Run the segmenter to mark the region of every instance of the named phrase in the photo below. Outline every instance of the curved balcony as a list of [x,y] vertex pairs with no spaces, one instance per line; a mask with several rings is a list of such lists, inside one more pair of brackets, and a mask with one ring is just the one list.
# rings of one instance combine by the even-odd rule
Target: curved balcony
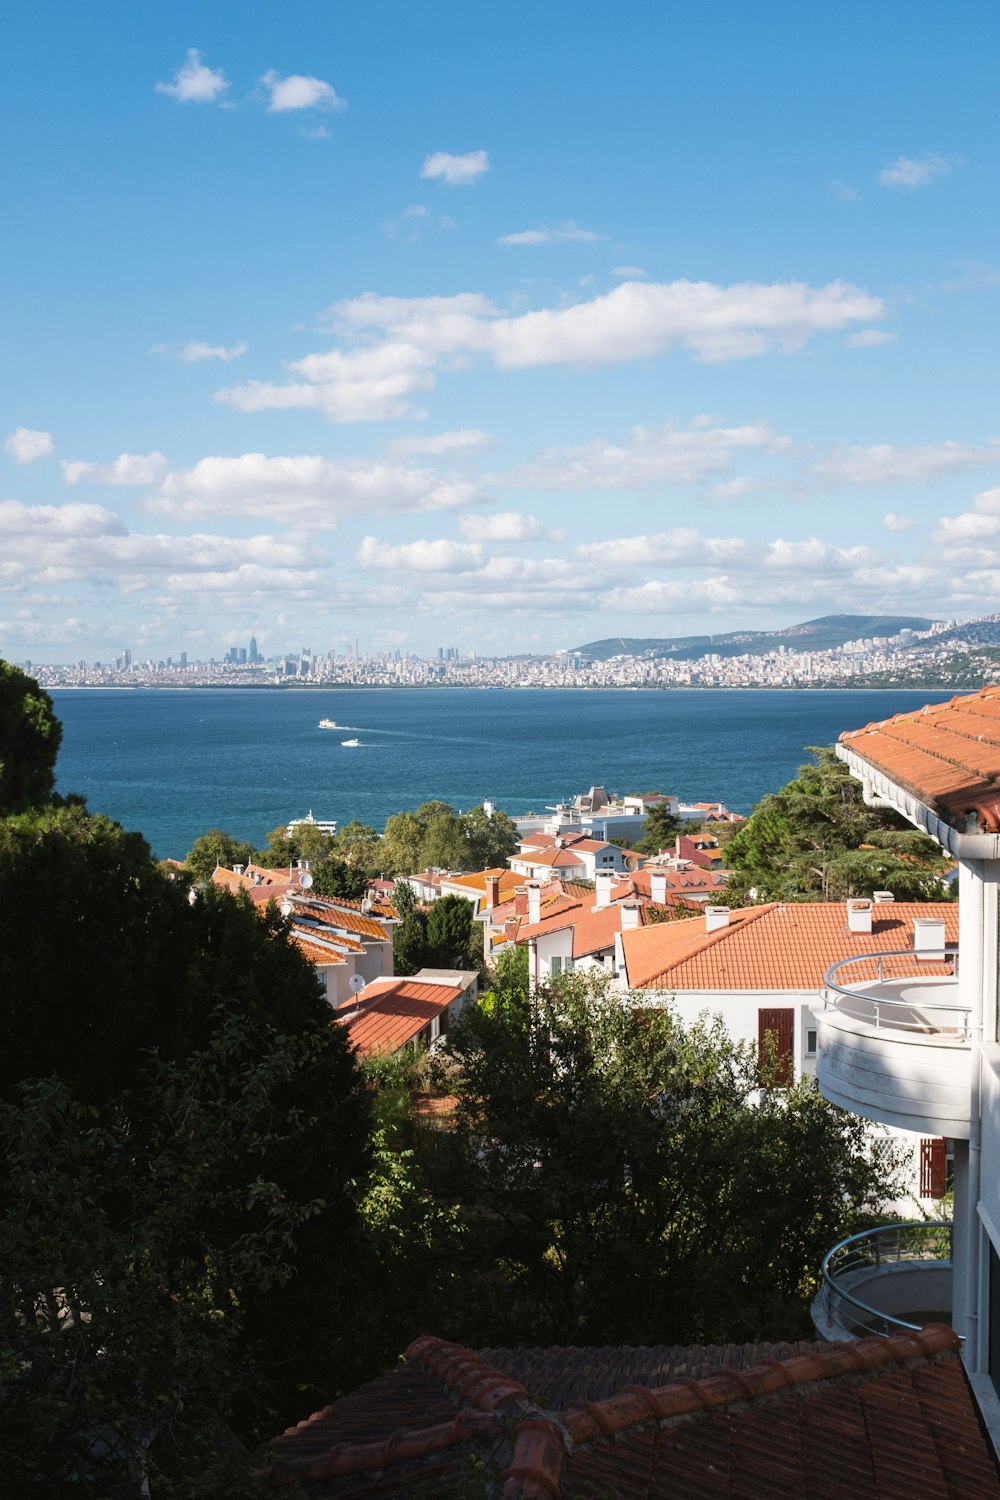
[[958,1001],[957,950],[949,946],[942,961],[922,962],[911,950],[862,955],[840,961],[827,972],[817,1016],[817,1082],[823,1095],[838,1106],[885,1124],[921,1134],[963,1139],[970,1135],[970,1009]]
[[951,1323],[952,1291],[952,1224],[928,1222],[887,1225],[852,1236],[835,1246],[822,1261],[822,1286],[812,1305],[812,1319],[819,1336],[825,1339],[862,1338],[874,1333],[887,1335],[902,1331],[918,1331],[931,1322]]

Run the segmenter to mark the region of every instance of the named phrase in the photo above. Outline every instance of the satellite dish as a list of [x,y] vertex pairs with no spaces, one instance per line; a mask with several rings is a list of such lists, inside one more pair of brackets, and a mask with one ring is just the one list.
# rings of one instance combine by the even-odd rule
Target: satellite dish
[[281,902],[279,909],[282,916],[286,917],[290,916],[293,910],[291,902],[287,898]]
[[300,888],[308,890],[313,884],[313,875],[307,871],[303,871],[299,873],[298,881]]
[[366,982],[362,975],[356,974],[349,979],[349,987],[355,995],[359,994],[366,987]]

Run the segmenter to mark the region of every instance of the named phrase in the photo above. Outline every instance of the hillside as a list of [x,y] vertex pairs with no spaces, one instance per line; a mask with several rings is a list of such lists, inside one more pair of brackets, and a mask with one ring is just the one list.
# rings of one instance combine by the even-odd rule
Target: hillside
[[709,653],[725,657],[744,655],[768,655],[783,646],[797,651],[830,649],[862,636],[893,636],[903,629],[928,630],[933,622],[923,617],[872,615],[830,615],[774,631],[736,631],[713,635],[660,638],[612,638],[591,642],[574,649],[581,655],[593,660],[605,660],[618,655],[695,659]]

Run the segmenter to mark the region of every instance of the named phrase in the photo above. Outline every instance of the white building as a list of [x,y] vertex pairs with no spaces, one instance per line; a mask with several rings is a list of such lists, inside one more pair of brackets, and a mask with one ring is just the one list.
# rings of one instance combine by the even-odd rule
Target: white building
[[[954,1219],[952,1323],[964,1339],[963,1361],[995,1444],[1000,1434],[1000,1098],[1000,1030],[998,1026],[998,892],[1000,888],[1000,688],[991,688],[842,735],[838,753],[862,784],[868,805],[894,808],[960,863],[959,966],[954,978],[884,979],[880,983],[847,967],[834,976],[828,1004],[818,1011],[818,1083],[827,1098],[861,1115],[923,1135],[949,1138],[954,1158]],[[870,1278],[865,1297],[870,1305],[893,1284],[888,1274]]]

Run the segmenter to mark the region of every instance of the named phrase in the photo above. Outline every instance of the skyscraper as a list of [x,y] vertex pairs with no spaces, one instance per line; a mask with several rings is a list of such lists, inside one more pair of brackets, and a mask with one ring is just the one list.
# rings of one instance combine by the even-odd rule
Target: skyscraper
[[249,643],[248,660],[251,665],[256,664],[259,659],[258,648],[256,637],[251,635]]

